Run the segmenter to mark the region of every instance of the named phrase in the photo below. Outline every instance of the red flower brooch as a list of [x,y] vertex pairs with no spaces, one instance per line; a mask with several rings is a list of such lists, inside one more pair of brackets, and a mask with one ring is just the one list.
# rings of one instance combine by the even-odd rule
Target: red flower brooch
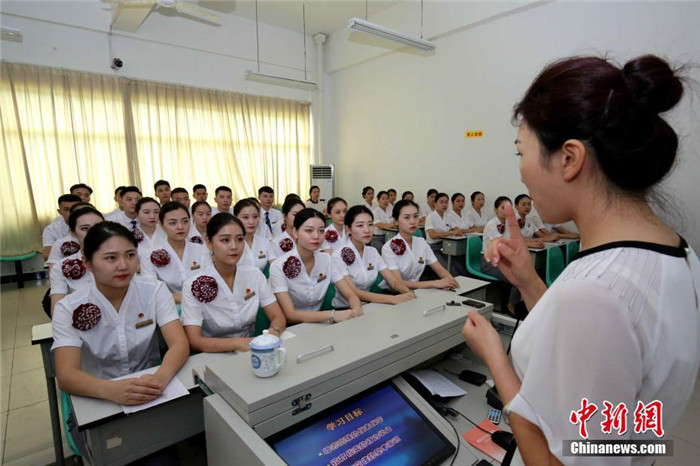
[[285,232],[287,228],[286,224],[282,224],[281,229],[282,232]]
[[64,256],[68,256],[72,255],[76,253],[80,250],[80,246],[77,242],[73,241],[67,241],[63,243],[62,244],[60,248],[61,252]]
[[341,257],[345,264],[349,266],[353,264],[356,258],[355,254],[352,250],[352,249],[348,247],[344,247],[341,251]]
[[325,238],[328,242],[333,243],[335,243],[338,239],[338,234],[336,231],[332,230],[327,230],[325,233]]
[[284,263],[282,268],[284,273],[287,278],[292,279],[296,278],[299,274],[301,270],[301,263],[300,259],[294,256],[290,256]]
[[518,224],[521,229],[525,226],[526,223],[524,219],[523,220],[522,218],[518,220]]
[[208,276],[200,276],[192,283],[191,288],[192,293],[200,302],[207,303],[212,301],[218,296],[218,285],[214,277]]
[[169,253],[164,249],[158,249],[160,250],[155,250],[151,253],[150,260],[156,267],[161,267],[165,266],[169,264],[171,259]]
[[144,234],[142,230],[139,228],[135,228],[131,230],[132,233],[137,242],[142,242],[144,238]]
[[87,270],[82,260],[78,259],[70,259],[64,261],[62,265],[62,272],[65,277],[71,279],[76,280],[82,278],[85,274]]
[[78,330],[85,331],[94,327],[101,320],[101,311],[95,304],[89,303],[79,305],[73,312],[72,321],[72,326]]
[[201,236],[193,236],[190,238],[190,242],[198,244],[203,244],[204,242]]
[[506,227],[507,226],[503,223],[499,223],[497,226],[497,230],[500,234],[504,234]]
[[292,240],[288,238],[284,238],[279,244],[280,247],[283,252],[288,252],[293,249],[294,245],[293,241]]
[[405,242],[398,238],[394,238],[390,243],[390,247],[393,253],[399,256],[403,255],[406,251],[406,247]]

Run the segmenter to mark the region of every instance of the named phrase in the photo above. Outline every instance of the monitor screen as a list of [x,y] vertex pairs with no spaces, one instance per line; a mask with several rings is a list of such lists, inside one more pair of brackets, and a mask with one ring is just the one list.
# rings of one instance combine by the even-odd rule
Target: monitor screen
[[305,466],[374,465],[435,465],[450,457],[456,449],[391,383],[383,383],[359,394],[271,437],[266,440],[282,459],[291,466]]

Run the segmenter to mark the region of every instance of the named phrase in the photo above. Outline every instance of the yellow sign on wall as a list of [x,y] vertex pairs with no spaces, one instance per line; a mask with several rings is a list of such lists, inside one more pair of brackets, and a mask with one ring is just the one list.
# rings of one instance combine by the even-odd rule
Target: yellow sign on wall
[[484,134],[484,131],[482,130],[479,130],[475,131],[466,131],[465,134],[465,138],[482,138]]

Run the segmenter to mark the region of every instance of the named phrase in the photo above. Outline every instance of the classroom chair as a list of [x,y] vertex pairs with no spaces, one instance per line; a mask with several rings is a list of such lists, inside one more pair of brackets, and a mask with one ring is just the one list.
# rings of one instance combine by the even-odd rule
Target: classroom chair
[[37,251],[32,251],[26,254],[15,256],[10,256],[0,257],[0,262],[14,262],[16,274],[18,288],[20,289],[24,287],[24,282],[22,266],[22,261],[31,259],[37,255]]
[[580,249],[580,242],[578,241],[571,241],[573,242],[568,242],[566,245],[566,265],[568,265],[574,258],[578,253]]
[[565,268],[565,266],[563,255],[561,248],[555,246],[547,249],[546,256],[546,264],[545,281],[547,286],[550,287]]
[[263,270],[263,273],[266,279],[269,279],[270,269],[270,263],[268,262]]
[[321,307],[322,310],[328,310],[333,309],[332,304],[332,302],[335,296],[336,292],[336,291],[335,287],[333,283],[330,283],[329,285]]
[[379,287],[381,286],[378,286],[382,283],[383,279],[382,275],[378,274],[376,279],[372,286],[370,287],[369,292],[373,293],[384,294],[385,290]]
[[255,330],[253,336],[254,337],[261,335],[263,330],[269,329],[271,322],[264,311],[262,307],[259,307],[256,317]]
[[467,237],[466,266],[468,274],[474,278],[480,279],[492,282],[496,284],[500,287],[500,312],[508,314],[507,307],[509,298],[510,284],[502,282],[495,277],[481,271],[481,262],[482,238],[478,236]]
[[413,236],[421,237],[425,239],[426,236],[425,235],[424,231],[420,228],[419,228],[414,232]]

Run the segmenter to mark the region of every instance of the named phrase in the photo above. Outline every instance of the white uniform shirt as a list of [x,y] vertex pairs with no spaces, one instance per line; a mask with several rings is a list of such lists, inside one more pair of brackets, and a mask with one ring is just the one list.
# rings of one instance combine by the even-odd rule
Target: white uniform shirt
[[[522,235],[526,238],[533,238],[534,236],[535,229],[531,221],[529,216],[527,216],[524,221],[524,223],[521,227],[521,231]],[[520,223],[522,219],[519,213],[515,212],[515,217]]]
[[[507,230],[507,223],[500,224],[498,217],[494,217],[487,222],[484,228],[482,239],[482,249],[481,253],[484,254],[487,248],[489,242],[495,238],[503,236],[507,237],[510,236],[506,234]],[[504,232],[499,231],[499,225],[502,225],[501,230]]]
[[433,211],[427,216],[425,224],[426,237],[426,241],[430,244],[441,243],[443,239],[432,239],[429,234],[427,230],[431,229],[439,233],[448,231],[452,229],[453,225],[448,218],[447,213],[441,218],[437,211]]
[[[157,365],[160,358],[157,340],[154,335],[156,328],[178,319],[176,308],[172,296],[165,285],[159,282],[139,277],[133,277],[118,313],[112,305],[99,291],[94,284],[67,296],[57,303],[52,322],[54,343],[52,349],[69,346],[81,348],[81,369],[94,376],[105,379],[109,379],[126,375]],[[88,303],[96,305],[99,309],[99,320],[93,327],[86,330],[80,330],[73,326],[76,317],[75,312],[79,306]]]
[[419,205],[419,217],[421,218],[426,217],[431,213],[434,211],[426,202]]
[[[212,216],[217,215],[215,214],[222,212],[216,207],[212,207]],[[229,208],[228,213],[233,215],[233,207]]]
[[[288,252],[296,249],[296,244],[290,235],[285,231],[276,237],[269,243],[268,254],[268,260],[274,260]],[[288,248],[291,246],[291,249]]]
[[[326,227],[325,232],[325,237],[324,242],[320,249],[321,250],[330,250],[334,252],[341,248],[345,243],[348,237],[346,232],[346,228],[344,227],[342,232],[338,232],[338,231],[332,223]],[[333,241],[334,237],[336,239]]]
[[268,263],[268,252],[270,245],[270,239],[254,234],[252,247],[248,245],[248,243],[244,241],[244,252],[238,264],[239,265],[248,265],[257,267],[261,271],[263,271]]
[[[386,264],[379,253],[374,247],[367,245],[364,246],[363,255],[360,255],[351,240],[348,240],[343,247],[333,253],[332,258],[333,266],[341,270],[345,269],[346,273],[354,283],[357,288],[361,290],[368,291],[375,282],[379,273],[387,268]],[[332,303],[334,308],[349,308],[349,303],[341,293],[337,293]]]
[[390,210],[383,210],[378,206],[373,212],[374,220],[374,224],[375,224],[373,235],[380,236],[386,236],[386,230],[380,229],[376,226],[377,223],[388,223],[390,224],[394,222],[392,215]]
[[[276,301],[274,296],[264,276],[256,267],[238,264],[232,291],[212,264],[187,280],[183,286],[181,312],[181,319],[183,326],[192,325],[202,327],[202,336],[207,337],[234,338],[239,337],[248,337],[253,335],[258,308],[268,306]],[[202,277],[209,277],[216,280],[215,298],[211,299],[211,292],[205,297],[198,297],[202,284]]]
[[[700,262],[692,250],[643,243],[621,242],[590,249],[569,265],[537,303],[520,326],[512,341],[513,367],[522,384],[509,408],[539,427],[545,435],[550,450],[559,460],[568,464],[617,464],[650,465],[654,457],[562,457],[562,441],[580,439],[579,426],[568,421],[570,413],[581,409],[582,397],[598,406],[598,410],[587,422],[588,439],[623,440],[648,440],[657,438],[651,431],[641,434],[634,434],[634,412],[639,400],[646,404],[657,399],[663,403],[662,422],[665,433],[664,438],[669,439],[692,394],[700,361],[700,316],[697,299],[700,294]],[[624,401],[627,408],[627,432],[621,437],[614,428],[611,434],[601,433],[603,403],[606,399],[615,406]]]
[[308,201],[304,204],[306,208],[311,208],[323,214],[325,214],[324,213],[326,209],[326,204],[325,202],[320,200],[316,203],[314,203],[310,200],[306,200]]
[[155,231],[152,236],[149,237],[147,233],[144,232],[139,228],[142,234],[143,238],[142,240],[138,242],[138,251],[140,255],[144,255],[150,253],[151,250],[161,247],[164,242],[167,242],[167,236],[166,234],[159,224],[158,224]]
[[278,235],[282,233],[281,229],[284,222],[284,216],[279,210],[272,208],[268,211],[261,207],[260,216],[260,221],[258,227],[260,229],[265,228],[269,233],[270,229],[265,220],[267,214],[269,214],[269,218],[272,229],[270,237],[273,238],[277,237]]
[[447,223],[449,223],[452,227],[457,227],[461,229],[470,229],[473,225],[470,219],[467,215],[467,213],[463,210],[459,216],[454,210],[449,210],[445,215]]
[[[183,254],[182,261],[167,240],[158,247],[140,256],[141,271],[141,275],[145,277],[152,277],[164,282],[172,293],[182,292],[182,286],[185,280],[198,273],[202,269],[212,264],[210,252],[205,246],[189,242],[185,242],[185,248]],[[152,259],[163,251],[167,252],[170,260],[168,264],[161,266],[155,265]]]
[[347,274],[346,270],[333,267],[330,255],[319,251],[314,253],[314,265],[311,274],[307,274],[306,268],[298,255],[298,251],[295,249],[277,258],[272,264],[270,270],[270,283],[273,293],[288,292],[297,310],[320,310],[327,290],[331,282],[335,283],[341,280]]
[[372,204],[368,204],[365,200],[362,204],[366,207],[372,212],[374,212],[374,211],[378,206],[376,202],[372,202]]
[[58,263],[63,259],[72,255],[76,252],[80,250],[80,245],[78,239],[70,234],[58,239],[52,244],[52,248],[46,263],[50,265]]
[[487,216],[484,208],[481,209],[481,214],[477,213],[473,206],[469,206],[466,210],[467,210],[466,215],[470,222],[472,226],[485,226],[489,220]]
[[42,233],[42,241],[43,247],[53,246],[54,243],[59,239],[69,235],[69,226],[64,220],[62,216],[58,216],[48,225],[44,229]]
[[119,211],[113,214],[108,215],[105,219],[107,221],[111,221],[116,222],[121,224],[131,231],[135,226],[138,227],[139,225],[137,218],[131,219],[127,217],[123,211]]
[[61,294],[66,295],[91,285],[94,281],[93,275],[86,267],[83,260],[83,253],[80,251],[61,260],[52,267],[50,275],[50,295]]
[[197,229],[193,220],[190,225],[190,229],[186,239],[187,241],[199,244],[205,244],[205,238],[206,234],[201,234]]
[[393,270],[398,270],[403,280],[410,281],[419,281],[426,265],[431,265],[437,261],[436,257],[424,238],[412,236],[412,248],[399,233],[382,247],[382,257],[388,269]]

